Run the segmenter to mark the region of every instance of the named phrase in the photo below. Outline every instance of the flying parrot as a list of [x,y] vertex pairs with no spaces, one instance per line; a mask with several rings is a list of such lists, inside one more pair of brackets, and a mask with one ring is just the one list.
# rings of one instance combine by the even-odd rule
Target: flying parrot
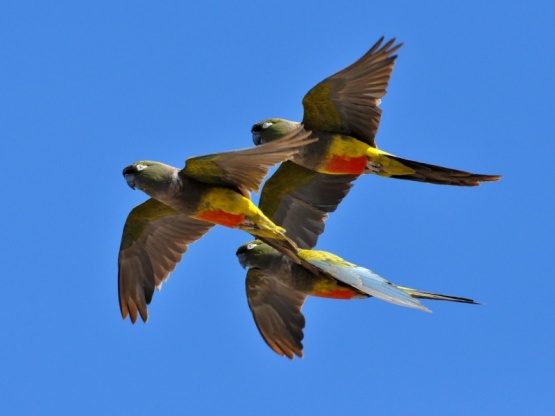
[[431,293],[395,285],[368,269],[349,262],[331,253],[315,250],[299,250],[297,254],[305,262],[312,266],[310,270],[302,264],[295,264],[288,258],[260,240],[255,240],[239,247],[236,253],[241,265],[248,270],[246,280],[246,288],[248,303],[259,332],[271,349],[281,356],[286,356],[291,359],[296,355],[302,357],[305,319],[300,309],[308,295],[336,299],[348,299],[374,297],[399,305],[430,312],[417,299],[440,300],[476,304],[472,299]]
[[316,140],[307,136],[311,134],[306,132],[299,134],[302,129],[298,128],[279,139],[265,145],[246,149],[190,158],[182,169],[151,161],[140,161],[126,167],[122,172],[130,188],[141,190],[152,198],[131,210],[124,227],[118,261],[118,284],[120,311],[124,319],[129,316],[133,324],[140,315],[144,322],[148,317],[147,306],[150,302],[155,288],[159,288],[176,266],[190,244],[202,237],[211,227],[217,224],[246,231],[291,257],[293,261],[300,261],[296,256],[297,246],[285,234],[285,229],[275,224],[251,201],[249,191],[257,192],[270,167],[291,157],[303,146]]
[[351,188],[356,175],[328,175],[309,170],[301,166],[288,163],[296,179],[287,181],[276,172],[265,183],[261,193],[259,207],[272,221],[285,227],[287,236],[303,249],[297,251],[298,261],[294,262],[263,242],[257,240],[242,245],[236,253],[242,266],[249,268],[246,278],[246,289],[248,304],[260,333],[269,346],[278,354],[291,358],[302,355],[302,343],[305,320],[300,310],[308,295],[339,299],[363,298],[373,296],[390,302],[424,310],[428,310],[418,302],[417,298],[444,300],[468,303],[476,303],[469,299],[424,292],[394,285],[367,269],[348,262],[330,253],[309,249],[315,246],[329,214],[334,211]]
[[[477,186],[481,182],[498,180],[502,176],[476,174],[401,158],[378,149],[375,140],[382,112],[378,105],[385,94],[397,55],[393,55],[403,44],[396,44],[393,38],[382,46],[383,36],[371,49],[353,64],[320,82],[305,95],[302,102],[304,111],[303,122],[306,129],[310,129],[319,140],[306,146],[288,162],[281,165],[276,174],[285,181],[293,179],[293,163],[323,174],[341,174],[358,175],[372,173],[380,176],[439,184],[466,186]],[[258,145],[269,142],[297,128],[301,123],[277,118],[272,118],[254,124],[251,130],[254,143]]]

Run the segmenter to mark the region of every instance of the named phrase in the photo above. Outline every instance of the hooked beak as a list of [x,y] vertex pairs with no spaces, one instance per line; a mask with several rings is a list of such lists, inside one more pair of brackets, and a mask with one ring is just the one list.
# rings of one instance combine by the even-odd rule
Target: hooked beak
[[243,269],[246,269],[246,250],[244,246],[240,246],[236,252],[236,256],[237,256],[239,262]]
[[126,167],[123,171],[123,175],[129,187],[130,187],[134,190],[136,189],[135,180],[135,171],[134,167],[131,165]]
[[261,144],[261,132],[259,131],[255,131],[257,132],[252,132],[252,137],[254,144],[258,146],[259,145]]

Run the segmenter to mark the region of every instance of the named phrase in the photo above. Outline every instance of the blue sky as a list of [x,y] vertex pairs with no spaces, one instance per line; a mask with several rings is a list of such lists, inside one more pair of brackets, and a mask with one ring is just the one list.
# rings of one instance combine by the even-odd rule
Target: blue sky
[[[550,2],[467,2],[457,5],[434,2],[298,1],[277,2],[109,2],[14,2],[4,4],[0,16],[0,117],[3,164],[0,249],[3,280],[0,391],[3,414],[268,414],[366,414],[389,415],[548,414],[554,407],[555,340],[554,327],[554,190],[550,171],[555,147],[553,143],[555,6]],[[403,157],[481,173],[505,175],[501,181],[467,190],[363,176],[329,222],[318,246],[371,269],[399,284],[483,301],[483,306],[426,302],[433,315],[374,300],[344,301],[309,299],[306,304],[305,358],[290,361],[274,354],[260,338],[249,311],[244,291],[244,272],[233,253],[250,238],[246,233],[217,227],[192,247],[151,304],[149,323],[132,325],[120,317],[117,299],[117,257],[123,225],[128,212],[147,197],[128,188],[120,172],[124,166],[146,158],[182,167],[186,157],[251,146],[250,126],[268,117],[302,118],[301,98],[313,85],[357,59],[382,35],[404,41],[385,99],[377,141],[380,148]]]

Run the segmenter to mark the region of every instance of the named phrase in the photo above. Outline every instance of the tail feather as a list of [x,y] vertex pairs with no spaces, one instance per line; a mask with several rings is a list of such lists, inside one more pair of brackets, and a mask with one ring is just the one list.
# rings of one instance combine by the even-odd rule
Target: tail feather
[[437,300],[457,302],[463,303],[474,304],[481,304],[471,299],[465,298],[452,296],[420,291],[418,290],[400,286],[396,286],[401,289],[414,298],[422,299]]
[[460,186],[477,186],[482,182],[492,182],[500,179],[502,175],[496,175],[476,174],[468,172],[415,161],[407,159],[400,158],[396,156],[390,155],[390,157],[415,171],[415,173],[406,175],[392,175],[393,178],[440,184]]

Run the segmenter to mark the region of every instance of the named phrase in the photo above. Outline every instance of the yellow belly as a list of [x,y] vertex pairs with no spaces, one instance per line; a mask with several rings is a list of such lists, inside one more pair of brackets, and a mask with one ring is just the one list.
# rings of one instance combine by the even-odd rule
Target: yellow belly
[[251,216],[256,212],[257,208],[251,201],[234,190],[223,188],[214,188],[207,192],[202,198],[198,206],[194,216],[199,219],[221,225],[234,228],[243,223],[246,217]]
[[322,173],[333,174],[351,174],[360,175],[366,172],[372,172],[381,176],[404,175],[410,175],[416,173],[413,169],[406,166],[399,162],[395,156],[375,148],[367,144],[352,137],[341,135],[334,135],[330,137],[330,144],[325,158],[318,171]]
[[233,190],[225,188],[214,188],[207,192],[202,198],[195,213],[194,217],[198,219],[232,228],[238,228],[262,237],[277,238],[284,238],[285,230],[277,226],[263,214],[263,212],[247,198]]

